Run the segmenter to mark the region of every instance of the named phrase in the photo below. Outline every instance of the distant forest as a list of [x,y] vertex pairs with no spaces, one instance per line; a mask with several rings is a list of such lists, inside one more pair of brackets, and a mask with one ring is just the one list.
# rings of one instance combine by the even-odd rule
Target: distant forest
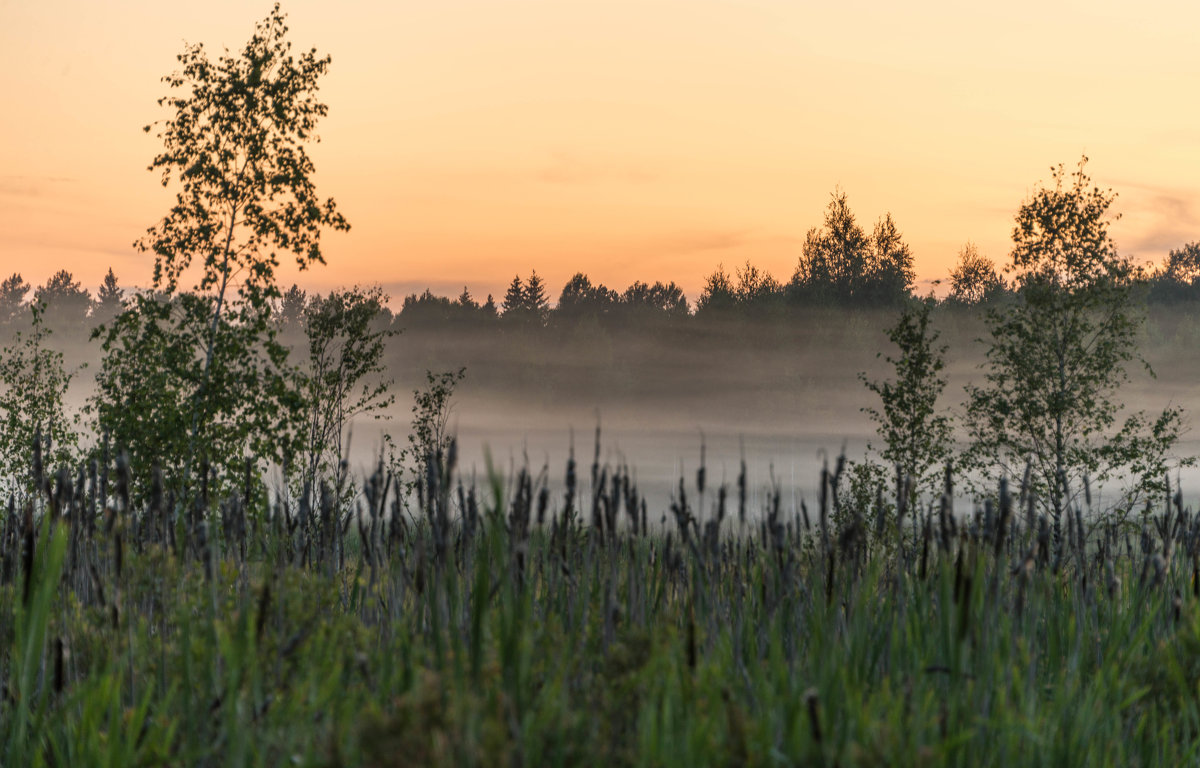
[[[406,296],[397,314],[387,307],[388,298],[376,290],[377,312],[373,326],[392,330],[496,328],[527,329],[589,325],[627,329],[646,329],[706,320],[785,320],[803,310],[834,308],[874,310],[900,306],[916,298],[925,298],[947,309],[983,308],[1015,299],[1015,290],[996,265],[969,242],[961,249],[957,263],[948,276],[949,290],[941,300],[915,295],[913,257],[889,213],[880,219],[869,234],[857,223],[843,192],[833,194],[822,227],[808,231],[797,267],[786,284],[748,261],[730,272],[722,265],[706,277],[700,296],[692,303],[675,281],[648,283],[637,280],[620,293],[577,272],[554,297],[550,288],[535,271],[524,278],[516,274],[499,303],[492,295],[478,301],[465,286],[458,297],[438,296],[428,290]],[[42,305],[48,330],[76,339],[119,315],[126,295],[111,268],[94,296],[64,269],[35,289],[18,272],[0,282],[0,334],[7,335],[27,323],[31,305]],[[1171,251],[1163,264],[1134,269],[1133,276],[1148,306],[1200,305],[1200,240]],[[293,285],[272,308],[279,330],[300,329],[308,306],[319,297]]]

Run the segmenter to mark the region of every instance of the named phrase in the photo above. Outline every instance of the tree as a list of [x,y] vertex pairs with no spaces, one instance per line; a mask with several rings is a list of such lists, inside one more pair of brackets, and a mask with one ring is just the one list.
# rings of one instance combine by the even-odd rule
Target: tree
[[93,325],[108,323],[119,314],[123,308],[124,291],[120,287],[113,271],[110,266],[98,291],[92,312]]
[[387,298],[378,286],[367,289],[358,288],[332,292],[324,298],[316,297],[305,308],[303,319],[309,354],[299,375],[305,404],[304,462],[300,487],[316,488],[321,479],[331,479],[342,458],[346,429],[357,415],[372,414],[377,420],[395,400],[389,393],[391,380],[383,377],[385,370],[383,359],[387,339],[394,333],[374,327],[374,321],[382,312]]
[[501,310],[505,318],[511,321],[521,316],[526,311],[524,287],[519,275],[515,275],[507,290],[501,306]]
[[744,309],[760,309],[767,308],[783,296],[783,288],[771,274],[754,266],[748,259],[743,267],[736,269],[737,283],[734,291],[736,302]]
[[[286,429],[304,410],[291,388],[286,349],[277,342],[270,320],[271,302],[281,297],[275,275],[281,256],[293,257],[301,269],[323,261],[320,240],[322,229],[349,229],[333,200],[318,198],[312,179],[314,167],[305,149],[327,107],[316,98],[318,82],[331,61],[314,50],[293,56],[284,17],[277,3],[239,54],[210,60],[202,45],[189,45],[179,57],[181,70],[163,79],[173,92],[159,100],[172,114],[158,126],[164,149],[151,163],[165,187],[174,182],[179,186],[172,209],[135,246],[154,255],[153,290],[136,296],[127,310],[103,332],[105,355],[97,400],[99,423],[137,459],[132,465],[147,468],[156,461],[174,470],[185,487],[194,465],[206,465],[233,477],[239,476],[247,452],[260,462],[283,459],[298,445],[298,435]],[[197,279],[187,292],[180,287],[185,276]]]
[[902,237],[890,213],[877,222],[871,237],[868,280],[870,287],[868,292],[880,304],[895,304],[903,301],[910,296],[915,274],[912,254],[907,244],[903,242]]
[[43,305],[47,324],[53,331],[61,333],[74,331],[86,328],[88,312],[92,303],[90,294],[73,276],[69,271],[64,269],[58,271],[47,280],[46,284],[37,288],[34,293],[34,302]]
[[548,318],[550,309],[544,282],[535,270],[523,284],[519,275],[515,276],[507,291],[502,305],[503,315],[506,321],[520,325],[543,326]]
[[488,294],[485,302],[480,308],[481,317],[485,320],[496,320],[499,316],[499,312],[492,294]]
[[951,290],[947,298],[950,303],[965,306],[972,306],[994,300],[1004,293],[1005,289],[1004,281],[991,260],[984,257],[973,243],[967,242],[960,251],[958,263],[951,272]]
[[[28,332],[18,330],[14,342],[0,353],[0,491],[6,500],[14,492],[21,500],[29,497],[35,490],[35,475],[42,471],[47,478],[57,468],[67,465],[75,458],[78,447],[77,415],[69,415],[65,403],[65,396],[73,375],[65,370],[62,352],[47,348],[45,341],[49,332],[43,322],[44,308],[36,302],[31,308],[32,325]],[[41,467],[35,467],[33,451],[35,438],[40,441]]]
[[18,272],[0,282],[0,325],[9,325],[15,322],[25,310],[24,302],[26,294],[30,291],[30,286]]
[[1169,252],[1166,262],[1149,277],[1149,297],[1152,301],[1165,302],[1193,301],[1200,296],[1200,241],[1190,243]]
[[794,301],[807,300],[863,305],[896,304],[909,296],[914,276],[911,253],[889,212],[880,220],[869,237],[858,223],[848,204],[846,194],[839,189],[834,192],[826,211],[823,227],[810,229],[806,235],[800,260],[788,288]]
[[806,234],[801,257],[791,282],[792,291],[817,300],[852,300],[861,290],[860,285],[867,269],[869,243],[866,234],[858,224],[848,205],[846,194],[839,189],[834,192],[826,210],[823,228],[811,228]]
[[[290,288],[285,291],[275,303],[273,314],[276,327],[280,332],[285,332],[290,329],[301,327],[304,321],[305,314],[310,302],[310,298],[307,292],[300,288],[297,284],[293,284]],[[319,300],[319,296],[313,295],[312,300]]]
[[1200,278],[1200,241],[1195,241],[1169,252],[1165,271],[1172,279],[1189,286],[1194,285]]
[[616,292],[602,285],[594,285],[584,273],[576,273],[563,288],[554,311],[554,316],[572,321],[577,321],[583,318],[599,319],[610,314],[620,300]]
[[412,409],[412,430],[408,436],[408,445],[397,452],[395,445],[388,436],[390,464],[398,476],[408,473],[410,478],[405,485],[409,491],[415,489],[431,465],[439,468],[445,463],[452,438],[449,431],[449,421],[453,406],[452,398],[455,388],[465,377],[466,369],[461,367],[456,371],[436,373],[426,370],[426,387],[413,390],[414,402]]
[[736,287],[722,265],[718,265],[716,270],[707,277],[696,307],[697,315],[706,315],[712,313],[726,312],[736,307],[737,301]]
[[1136,358],[1135,341],[1141,320],[1132,303],[1132,264],[1118,254],[1109,233],[1114,193],[1091,186],[1084,157],[1069,177],[1061,165],[1053,170],[1053,187],[1041,187],[1019,207],[1014,228],[1010,270],[1015,274],[1017,297],[1011,304],[989,309],[987,318],[992,342],[987,354],[985,386],[968,386],[967,423],[972,445],[968,455],[976,468],[1020,477],[1027,459],[1031,462],[1032,490],[1056,523],[1089,479],[1099,483],[1118,477],[1129,481],[1123,500],[1128,505],[1162,488],[1168,453],[1178,439],[1182,414],[1170,407],[1151,420],[1139,412],[1118,425],[1117,389],[1127,380],[1126,364]]
[[639,281],[634,281],[621,296],[621,302],[632,311],[641,313],[646,312],[668,317],[685,317],[689,314],[688,302],[681,288],[673,281],[666,284],[659,282],[652,285]]
[[531,314],[534,321],[537,325],[545,325],[550,313],[549,297],[543,279],[537,275],[536,271],[532,271],[530,276],[527,280],[524,289],[526,307]]
[[909,503],[915,502],[918,490],[936,488],[939,470],[951,454],[952,422],[944,411],[938,411],[936,402],[948,382],[944,376],[946,344],[937,344],[939,333],[930,327],[930,302],[916,301],[905,308],[894,326],[887,330],[888,339],[899,349],[899,357],[886,357],[896,376],[892,381],[872,381],[860,372],[860,380],[881,399],[882,410],[869,407],[863,409],[877,425],[877,433],[886,446],[878,453],[897,468],[903,478],[911,479]]

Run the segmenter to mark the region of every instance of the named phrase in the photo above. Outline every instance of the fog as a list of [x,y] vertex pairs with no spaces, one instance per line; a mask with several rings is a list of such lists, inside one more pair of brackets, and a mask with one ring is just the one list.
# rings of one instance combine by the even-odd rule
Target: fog
[[[709,491],[703,513],[710,514],[719,484],[728,483],[733,494],[743,454],[747,463],[751,513],[762,511],[768,488],[779,485],[785,510],[792,511],[803,498],[815,509],[822,461],[832,464],[843,450],[850,460],[862,459],[876,431],[862,408],[879,404],[858,378],[860,371],[875,380],[891,375],[883,356],[894,352],[883,330],[894,318],[893,313],[823,312],[786,321],[699,323],[651,329],[601,327],[595,324],[533,332],[409,329],[390,341],[386,363],[397,401],[381,421],[359,417],[352,429],[350,464],[359,475],[369,471],[378,457],[384,431],[403,446],[411,426],[412,391],[425,384],[425,373],[467,369],[453,399],[450,426],[458,441],[460,474],[485,479],[488,452],[496,469],[506,478],[523,466],[537,474],[545,467],[553,501],[561,507],[567,458],[573,444],[581,488],[588,490],[597,424],[601,429],[601,465],[629,467],[656,523],[683,477],[693,505],[703,443]],[[1128,411],[1183,406],[1188,428],[1176,452],[1182,456],[1200,455],[1200,436],[1193,427],[1200,412],[1200,360],[1194,352],[1197,330],[1165,314],[1151,317],[1139,350],[1158,376],[1153,378],[1135,362],[1129,365],[1130,381],[1117,395]],[[983,383],[984,346],[976,340],[987,333],[979,320],[939,317],[942,341],[948,345],[944,407],[959,416],[966,383]],[[95,344],[64,344],[67,366],[78,370],[69,398],[76,408],[90,395],[100,356]],[[1188,504],[1200,502],[1200,469],[1188,468],[1179,473]],[[970,499],[957,500],[958,511],[970,510]]]
[[[704,514],[711,513],[717,485],[727,482],[734,493],[742,456],[747,462],[753,512],[761,511],[773,483],[781,489],[785,509],[791,511],[804,499],[815,508],[822,462],[833,464],[842,450],[850,460],[862,459],[875,435],[874,424],[861,409],[879,402],[859,379],[860,371],[874,379],[890,376],[890,367],[881,356],[894,353],[882,329],[892,320],[891,314],[825,314],[805,323],[727,323],[645,335],[635,331],[593,328],[532,336],[435,332],[406,333],[395,340],[388,364],[399,394],[389,422],[363,422],[356,426],[354,460],[364,467],[378,451],[380,430],[404,435],[411,420],[411,391],[423,383],[424,372],[466,368],[466,378],[456,391],[450,425],[458,440],[461,471],[481,477],[486,473],[485,450],[505,477],[524,465],[536,473],[546,466],[552,492],[561,499],[567,457],[573,443],[581,484],[589,482],[596,426],[601,428],[600,463],[631,468],[653,517],[667,508],[682,476],[693,504],[703,442],[709,491]],[[1183,405],[1189,426],[1200,412],[1197,361],[1179,352],[1179,341],[1154,322],[1141,350],[1158,377],[1131,363],[1129,383],[1118,393],[1128,411]],[[943,321],[942,339],[948,346],[944,406],[959,416],[967,383],[983,383],[983,325],[960,320],[952,325]],[[1200,471],[1190,467],[1180,474],[1189,504],[1200,498]],[[1177,451],[1185,456],[1200,454],[1200,437],[1189,429]],[[970,499],[959,499],[960,512],[970,510]],[[1099,507],[1115,488],[1097,498]]]

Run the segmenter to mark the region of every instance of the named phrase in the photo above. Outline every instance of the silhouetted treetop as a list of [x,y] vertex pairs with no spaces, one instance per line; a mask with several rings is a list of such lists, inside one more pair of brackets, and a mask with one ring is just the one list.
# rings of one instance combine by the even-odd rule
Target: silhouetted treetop
[[1151,302],[1175,304],[1200,300],[1200,241],[1195,241],[1170,251],[1165,262],[1148,277],[1149,288],[1148,297]]
[[101,285],[98,289],[95,308],[97,312],[106,317],[111,317],[121,310],[124,291],[120,287],[116,276],[110,266]]
[[274,319],[278,328],[295,330],[300,328],[309,300],[308,294],[296,284],[292,284],[274,304]]
[[57,331],[84,325],[92,302],[90,293],[77,281],[69,271],[62,269],[49,278],[46,284],[37,288],[34,293],[34,301],[44,304],[48,326]]
[[576,320],[586,317],[599,318],[609,315],[616,306],[619,300],[618,293],[601,284],[595,286],[584,273],[576,273],[566,284],[561,292],[554,312],[555,316],[567,320]]
[[967,242],[960,251],[958,263],[950,273],[951,287],[947,300],[950,304],[967,305],[974,305],[994,300],[1005,294],[1006,288],[1003,278],[992,261],[981,254],[975,244]]
[[724,268],[723,264],[719,264],[716,270],[706,277],[704,286],[697,302],[696,315],[709,314],[716,312],[726,312],[734,309],[737,303],[736,292],[733,282]]
[[0,282],[0,323],[9,323],[15,320],[25,309],[24,300],[31,287],[18,272]]
[[1172,279],[1182,284],[1189,285],[1195,284],[1200,277],[1200,241],[1194,241],[1169,252],[1164,272]]
[[506,293],[502,307],[502,314],[507,322],[525,325],[541,326],[545,324],[550,312],[549,299],[543,279],[534,271],[526,281],[522,282],[519,275],[515,276]]
[[826,211],[823,227],[810,229],[806,235],[800,260],[788,289],[796,301],[834,302],[855,305],[897,303],[910,295],[914,274],[912,253],[903,240],[889,212],[878,221],[870,237],[858,224],[848,204],[846,194],[839,189],[834,192]]
[[673,281],[668,283],[656,282],[652,285],[636,280],[621,296],[621,301],[632,310],[652,310],[676,317],[685,317],[689,314],[688,302],[681,288]]

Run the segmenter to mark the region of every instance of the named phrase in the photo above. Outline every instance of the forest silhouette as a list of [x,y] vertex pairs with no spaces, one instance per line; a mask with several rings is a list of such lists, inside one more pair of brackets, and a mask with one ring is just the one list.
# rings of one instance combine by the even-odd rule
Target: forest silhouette
[[[889,212],[878,220],[869,234],[859,223],[843,191],[833,192],[821,226],[808,230],[793,274],[785,283],[748,260],[730,269],[721,263],[705,277],[700,294],[692,301],[676,281],[650,283],[636,279],[622,291],[593,281],[582,271],[576,272],[556,295],[535,269],[526,276],[515,275],[501,299],[489,295],[479,301],[466,285],[457,297],[438,295],[429,290],[404,296],[397,312],[384,305],[375,324],[397,331],[482,329],[531,330],[585,325],[652,331],[662,327],[736,320],[792,320],[815,311],[896,309],[917,297],[932,300],[947,310],[977,309],[1012,300],[1017,290],[996,264],[969,241],[959,251],[957,263],[944,280],[949,289],[939,298],[917,296],[913,255]],[[125,291],[111,267],[94,295],[64,268],[35,289],[17,272],[0,281],[0,338],[27,324],[32,304],[44,304],[47,327],[62,340],[86,340],[92,329],[113,319],[120,312]],[[1200,240],[1172,249],[1162,264],[1140,266],[1131,277],[1145,305],[1181,308],[1200,303]],[[281,330],[299,324],[305,307],[319,295],[293,284],[274,304],[272,313]]]

